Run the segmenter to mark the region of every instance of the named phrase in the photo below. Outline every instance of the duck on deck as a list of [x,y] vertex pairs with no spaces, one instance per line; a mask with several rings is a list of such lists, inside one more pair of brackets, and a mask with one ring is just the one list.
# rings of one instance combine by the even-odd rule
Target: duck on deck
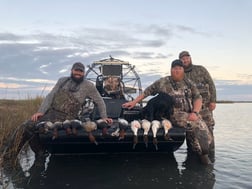
[[122,108],[122,104],[133,99],[137,96],[142,93],[141,83],[140,78],[132,65],[124,61],[110,57],[110,58],[94,62],[89,68],[86,73],[86,79],[94,82],[98,90],[103,98],[106,105],[108,117],[113,118],[113,123],[109,125],[102,121],[99,117],[95,107],[91,100],[87,99],[80,112],[78,120],[67,120],[64,122],[58,122],[54,123],[44,122],[37,125],[39,132],[40,140],[49,152],[54,154],[93,153],[142,152],[174,152],[182,145],[185,139],[185,129],[177,126],[167,125],[168,120],[152,121],[143,120],[143,104],[141,103],[133,109],[128,109]]

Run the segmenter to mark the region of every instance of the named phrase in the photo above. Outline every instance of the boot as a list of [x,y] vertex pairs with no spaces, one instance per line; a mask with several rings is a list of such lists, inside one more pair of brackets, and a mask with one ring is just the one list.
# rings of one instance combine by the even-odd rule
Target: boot
[[200,155],[200,160],[202,164],[207,165],[211,164],[212,163],[209,158],[208,155],[209,154],[202,154],[204,155]]

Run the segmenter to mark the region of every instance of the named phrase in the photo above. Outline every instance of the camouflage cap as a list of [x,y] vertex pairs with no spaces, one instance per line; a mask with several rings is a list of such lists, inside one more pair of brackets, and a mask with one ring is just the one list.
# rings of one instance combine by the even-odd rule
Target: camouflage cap
[[179,53],[179,59],[180,59],[185,56],[190,56],[189,52],[187,51],[183,51]]
[[85,70],[85,69],[84,65],[80,62],[77,62],[73,64],[72,69],[73,70],[79,70],[84,72]]
[[177,66],[183,67],[183,64],[181,60],[177,59],[175,60],[171,63],[171,68],[175,68],[173,67]]

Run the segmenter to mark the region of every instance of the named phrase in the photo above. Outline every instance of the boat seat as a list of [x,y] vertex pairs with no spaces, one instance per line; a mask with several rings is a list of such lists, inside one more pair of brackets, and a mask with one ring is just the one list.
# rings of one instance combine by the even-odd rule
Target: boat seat
[[[130,122],[130,121],[137,120],[141,118],[141,108],[135,107],[132,109],[122,108],[122,104],[123,104],[129,101],[125,100],[126,99],[113,99],[108,97],[104,97],[104,102],[105,102],[107,114],[109,118],[117,119],[119,118],[123,118]],[[100,119],[100,116],[97,108],[96,106],[93,119],[96,120]]]
[[121,78],[117,76],[107,76],[109,77],[105,77],[104,80],[103,84],[104,86],[104,90],[105,96],[110,97],[116,99],[125,99],[123,93],[123,85],[121,81]]
[[104,100],[106,107],[108,117],[115,119],[120,117],[122,113],[122,104],[126,102],[128,102],[124,99],[116,99],[104,98]]

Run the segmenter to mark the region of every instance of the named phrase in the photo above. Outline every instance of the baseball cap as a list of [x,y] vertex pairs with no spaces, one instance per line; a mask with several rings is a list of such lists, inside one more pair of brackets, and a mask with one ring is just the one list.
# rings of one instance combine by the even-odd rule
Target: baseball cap
[[175,60],[171,63],[171,68],[175,67],[176,66],[184,67],[183,66],[183,64],[181,60],[177,59]]
[[73,64],[72,69],[77,70],[83,71],[84,73],[85,69],[84,65],[80,62],[77,62]]
[[187,51],[183,51],[179,53],[179,59],[180,59],[185,56],[190,56],[189,52]]

